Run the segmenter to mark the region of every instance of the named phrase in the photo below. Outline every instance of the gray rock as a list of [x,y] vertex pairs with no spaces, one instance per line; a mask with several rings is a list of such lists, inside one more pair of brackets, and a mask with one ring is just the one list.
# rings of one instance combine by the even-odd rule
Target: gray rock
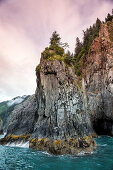
[[4,121],[0,120],[0,134],[3,134],[3,122]]
[[15,108],[11,115],[10,116],[9,124],[7,132],[7,134],[13,134],[17,135],[24,134],[31,134],[33,131],[35,121],[37,121],[37,111],[36,100],[35,95],[30,96],[25,102],[24,102],[15,107]]
[[[73,66],[69,66],[67,67],[63,61],[57,61],[59,60],[52,61],[46,60],[41,57],[40,68],[36,71],[37,81],[37,88],[35,94],[27,99],[27,100],[15,108],[10,118],[10,124],[8,130],[8,134],[27,134],[31,133],[32,137],[41,138],[45,137],[48,138],[57,139],[74,138],[89,135],[95,131],[99,134],[104,134],[113,135],[113,42],[111,42],[109,37],[108,28],[106,24],[102,24],[101,31],[100,29],[99,37],[94,40],[87,58],[87,66],[85,70],[84,76],[81,83],[75,74]],[[103,38],[103,31],[105,35]]]

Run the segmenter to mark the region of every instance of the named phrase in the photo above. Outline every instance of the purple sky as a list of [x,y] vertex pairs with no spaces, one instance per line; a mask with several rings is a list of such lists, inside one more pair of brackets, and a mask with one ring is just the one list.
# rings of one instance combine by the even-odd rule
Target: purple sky
[[7,100],[19,95],[30,94],[34,94],[36,86],[35,67],[39,64],[40,54],[49,43],[49,39],[53,31],[56,29],[62,38],[62,42],[68,42],[71,51],[73,52],[75,45],[75,40],[77,36],[82,38],[82,31],[94,23],[98,16],[103,21],[108,12],[112,13],[111,12],[113,5],[113,1],[107,0],[0,0],[0,95],[0,101]]

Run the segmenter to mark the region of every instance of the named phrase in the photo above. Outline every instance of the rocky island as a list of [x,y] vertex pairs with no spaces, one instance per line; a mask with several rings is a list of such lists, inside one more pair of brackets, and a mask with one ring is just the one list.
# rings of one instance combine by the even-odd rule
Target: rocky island
[[[92,138],[101,135],[108,135],[113,136],[113,16],[103,23],[97,20],[95,25],[85,32],[83,44],[77,40],[78,45],[75,55],[70,54],[68,51],[66,54],[63,46],[67,45],[60,42],[60,36],[54,31],[50,40],[50,46],[43,51],[41,55],[40,64],[36,68],[37,86],[35,95],[29,96],[27,100],[15,107],[15,108],[11,114],[6,136],[0,140],[0,144],[4,145],[10,142],[29,141],[29,147],[37,149],[37,150],[46,151],[50,153],[58,155],[63,154],[76,154],[82,151],[89,154],[96,146],[96,142]],[[90,29],[91,34],[88,34]]]

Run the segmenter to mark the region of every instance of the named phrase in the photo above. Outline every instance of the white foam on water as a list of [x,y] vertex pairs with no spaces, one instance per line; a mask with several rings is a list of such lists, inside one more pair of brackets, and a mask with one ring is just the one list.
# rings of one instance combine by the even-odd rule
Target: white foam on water
[[79,156],[83,156],[87,154],[94,154],[94,152],[93,151],[89,153],[90,152],[86,152],[82,151],[76,155]]
[[6,132],[2,135],[0,135],[0,139],[5,137],[6,133]]
[[98,144],[98,146],[107,146],[107,144]]
[[42,151],[42,153],[47,155],[50,156],[54,156],[46,151]]
[[29,148],[29,141],[24,143],[23,142],[17,143],[18,142],[14,143],[15,142],[11,143],[7,143],[5,146],[16,147]]
[[84,153],[86,152],[82,151],[81,152],[76,155],[78,156],[82,156],[86,154]]

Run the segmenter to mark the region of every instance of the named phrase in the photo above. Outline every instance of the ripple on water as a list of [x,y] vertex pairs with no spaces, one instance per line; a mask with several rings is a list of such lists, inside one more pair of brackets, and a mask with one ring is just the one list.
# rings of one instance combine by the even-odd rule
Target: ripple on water
[[46,152],[39,152],[35,150],[28,148],[13,147],[5,146],[0,146],[0,170],[22,170],[26,169],[29,170],[44,170],[48,169],[57,170],[74,170],[72,169],[79,170],[101,170],[99,169],[108,170],[113,170],[113,138],[111,137],[106,137],[104,136],[97,139],[96,139],[98,147],[97,148],[92,154],[84,155],[84,153],[74,156],[68,155],[55,156],[51,155]]

